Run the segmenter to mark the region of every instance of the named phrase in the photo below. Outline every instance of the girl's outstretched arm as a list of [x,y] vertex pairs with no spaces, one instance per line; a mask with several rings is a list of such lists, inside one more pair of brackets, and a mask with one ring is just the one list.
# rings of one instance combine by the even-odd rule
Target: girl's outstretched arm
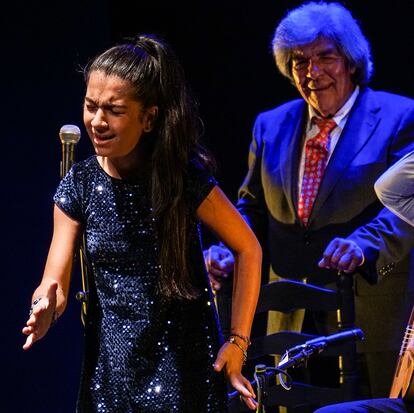
[[55,205],[54,210],[54,224],[53,235],[42,279],[40,284],[33,293],[32,300],[32,305],[28,321],[22,331],[27,337],[23,349],[27,350],[37,341],[45,336],[50,326],[63,312],[66,306],[71,276],[73,257],[81,231],[81,227],[80,223],[70,218]]

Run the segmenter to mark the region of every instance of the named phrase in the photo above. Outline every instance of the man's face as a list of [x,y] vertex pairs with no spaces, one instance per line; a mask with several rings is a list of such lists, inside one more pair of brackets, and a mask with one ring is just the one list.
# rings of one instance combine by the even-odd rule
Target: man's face
[[355,72],[355,67],[350,67],[345,57],[340,53],[332,40],[322,37],[309,44],[293,49],[292,58],[292,65],[291,69],[295,85],[298,90],[307,103],[313,107],[321,116],[325,117],[334,115],[343,105],[351,95],[355,86],[350,78]]

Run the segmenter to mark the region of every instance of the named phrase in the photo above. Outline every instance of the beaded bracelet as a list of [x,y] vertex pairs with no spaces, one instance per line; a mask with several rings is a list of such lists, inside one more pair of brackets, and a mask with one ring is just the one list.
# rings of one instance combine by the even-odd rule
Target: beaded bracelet
[[[33,313],[34,307],[41,301],[43,297],[41,296],[40,296],[33,301],[30,307],[29,314],[29,318]],[[59,317],[59,313],[56,311],[54,311],[52,315],[51,326],[55,324],[57,321]]]
[[237,342],[234,336],[230,336],[229,341],[228,339],[229,343],[236,345],[242,352],[243,354],[243,366],[246,362],[247,358],[247,351],[238,343]]
[[251,344],[250,338],[247,336],[241,335],[237,333],[232,333],[228,336],[231,337],[237,337],[244,341],[249,347]]

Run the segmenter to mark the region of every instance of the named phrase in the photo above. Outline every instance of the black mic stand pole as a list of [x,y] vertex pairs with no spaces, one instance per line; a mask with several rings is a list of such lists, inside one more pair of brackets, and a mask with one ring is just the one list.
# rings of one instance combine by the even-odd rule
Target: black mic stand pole
[[266,398],[266,394],[267,382],[268,378],[266,375],[266,366],[263,364],[259,364],[255,366],[255,371],[254,375],[256,384],[257,392],[257,399],[258,405],[256,409],[256,413],[265,413],[264,400]]

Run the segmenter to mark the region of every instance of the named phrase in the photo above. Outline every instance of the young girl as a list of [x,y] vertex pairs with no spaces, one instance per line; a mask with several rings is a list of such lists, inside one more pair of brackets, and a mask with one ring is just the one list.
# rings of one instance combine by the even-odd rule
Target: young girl
[[[60,184],[54,197],[54,232],[42,280],[33,295],[31,314],[22,332],[28,336],[23,348],[28,349],[46,334],[52,322],[63,313],[67,303],[73,258],[81,235],[85,233],[87,257],[92,275],[86,326],[86,346],[77,411],[109,413],[150,412],[226,412],[226,388],[222,370],[234,388],[240,392],[251,409],[255,408],[253,389],[241,373],[258,296],[260,280],[261,249],[253,233],[217,185],[210,173],[210,159],[200,146],[195,106],[189,96],[182,69],[167,44],[151,35],[141,35],[133,42],[112,47],[94,59],[85,70],[86,90],[83,113],[84,124],[97,154],[74,165]],[[206,277],[198,230],[198,220],[207,225],[236,254],[236,262],[231,337],[222,344],[209,283]]]

